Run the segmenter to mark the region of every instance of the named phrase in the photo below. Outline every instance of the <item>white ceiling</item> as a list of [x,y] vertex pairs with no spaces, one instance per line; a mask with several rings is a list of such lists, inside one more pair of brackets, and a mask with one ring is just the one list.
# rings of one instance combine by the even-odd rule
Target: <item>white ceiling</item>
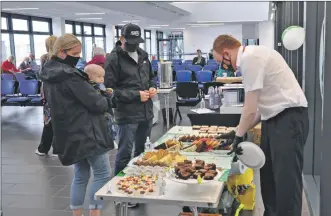
[[[152,25],[169,25],[169,27],[161,27],[167,29],[183,27],[187,28],[189,23],[196,23],[200,21],[205,22],[209,21],[215,24],[214,22],[231,23],[246,23],[244,22],[255,23],[261,21],[268,20],[269,8],[269,2],[154,2],[89,2],[85,2],[1,2],[2,11],[7,8],[40,8],[37,10],[28,10],[6,11],[3,12],[15,13],[45,17],[61,17],[67,20],[75,20],[85,22],[116,25],[121,23],[126,20],[140,20],[139,25],[144,28],[148,28]],[[79,16],[75,13],[106,13],[102,15],[89,15]],[[81,18],[103,18],[100,20],[78,20]]]

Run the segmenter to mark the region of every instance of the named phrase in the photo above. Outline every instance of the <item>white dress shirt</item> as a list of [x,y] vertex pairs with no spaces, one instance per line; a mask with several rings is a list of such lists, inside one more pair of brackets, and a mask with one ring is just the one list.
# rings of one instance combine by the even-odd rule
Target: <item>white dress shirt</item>
[[236,65],[242,73],[245,92],[260,90],[260,96],[258,104],[258,109],[261,114],[261,120],[267,120],[275,116],[287,108],[296,107],[307,107],[308,105],[307,100],[304,93],[295,77],[293,72],[284,59],[277,51],[263,46],[257,46],[254,45],[250,46],[246,46],[245,50],[241,46],[238,52]]

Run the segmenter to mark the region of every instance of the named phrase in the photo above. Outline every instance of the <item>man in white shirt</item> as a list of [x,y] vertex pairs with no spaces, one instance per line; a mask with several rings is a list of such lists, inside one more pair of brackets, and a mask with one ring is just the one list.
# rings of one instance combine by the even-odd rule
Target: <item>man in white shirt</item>
[[[231,36],[227,35],[221,35],[215,39],[213,46],[215,60],[221,63],[224,59],[231,63],[234,70],[241,70],[245,92],[245,103],[242,115],[236,132],[232,132],[235,137],[233,143],[233,151],[238,154],[242,154],[242,150],[238,148],[238,144],[243,141],[243,137],[249,130],[255,126],[262,120],[262,129],[261,148],[264,152],[266,156],[266,162],[264,166],[261,170],[261,182],[262,196],[265,208],[264,216],[301,216],[302,198],[302,180],[303,156],[304,146],[309,132],[308,107],[306,98],[293,73],[281,55],[275,50],[262,46],[241,46],[240,42]],[[231,134],[224,134],[225,137],[231,135]]]

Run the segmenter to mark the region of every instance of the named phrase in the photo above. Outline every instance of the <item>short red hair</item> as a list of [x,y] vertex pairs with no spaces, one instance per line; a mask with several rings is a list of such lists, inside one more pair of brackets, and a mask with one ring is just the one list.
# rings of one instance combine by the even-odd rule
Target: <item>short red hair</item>
[[216,38],[213,44],[213,50],[219,53],[223,53],[221,52],[225,49],[233,49],[237,48],[241,46],[241,43],[235,38],[230,35],[229,35],[223,34],[225,35],[221,35]]

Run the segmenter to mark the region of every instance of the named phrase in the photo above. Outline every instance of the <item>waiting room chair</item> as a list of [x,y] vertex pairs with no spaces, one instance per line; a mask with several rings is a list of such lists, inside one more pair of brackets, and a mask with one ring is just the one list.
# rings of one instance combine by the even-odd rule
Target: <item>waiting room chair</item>
[[26,75],[24,73],[18,72],[19,73],[14,73],[14,75],[15,79],[19,82],[26,80]]
[[192,65],[193,64],[193,60],[185,60],[184,64],[187,65]]
[[173,68],[174,71],[176,72],[180,70],[186,70],[186,67],[183,65],[174,65]]
[[207,64],[209,65],[212,64],[217,64],[216,60],[212,59],[208,60]]
[[158,62],[160,61],[156,60],[152,60],[151,63],[153,65],[158,65]]
[[205,65],[203,68],[203,70],[209,70],[214,72],[218,70],[219,66],[218,64],[208,64],[210,65]]
[[202,67],[199,65],[188,65],[186,69],[191,71],[195,73],[198,71],[202,70]]
[[174,120],[176,123],[177,113],[179,116],[181,121],[182,119],[182,117],[180,112],[179,107],[183,106],[188,107],[193,107],[200,103],[201,101],[201,96],[199,88],[198,83],[194,82],[186,82],[180,83],[182,82],[178,83],[177,84],[176,91],[177,99],[176,106],[176,110]]
[[177,83],[182,82],[191,82],[192,80],[192,72],[188,70],[178,70],[180,71],[176,71],[176,79]]
[[6,104],[19,105],[24,106],[28,103],[34,98],[38,98],[37,94],[38,90],[38,81],[36,80],[24,80],[19,82],[19,93],[23,96],[9,98],[7,99]]
[[199,84],[199,88],[202,89],[204,85],[202,84],[204,83],[213,81],[212,80],[212,73],[213,75],[212,71],[208,70],[204,70],[200,71],[197,71],[196,74],[197,81]]
[[1,74],[2,81],[3,80],[14,80],[14,78],[12,74],[10,73],[3,73],[5,74]]
[[181,65],[182,64],[182,60],[180,59],[173,59],[172,62],[173,65]]
[[15,81],[13,80],[1,80],[1,100],[2,104],[0,105],[2,105],[7,101],[9,97],[13,97],[15,93]]

